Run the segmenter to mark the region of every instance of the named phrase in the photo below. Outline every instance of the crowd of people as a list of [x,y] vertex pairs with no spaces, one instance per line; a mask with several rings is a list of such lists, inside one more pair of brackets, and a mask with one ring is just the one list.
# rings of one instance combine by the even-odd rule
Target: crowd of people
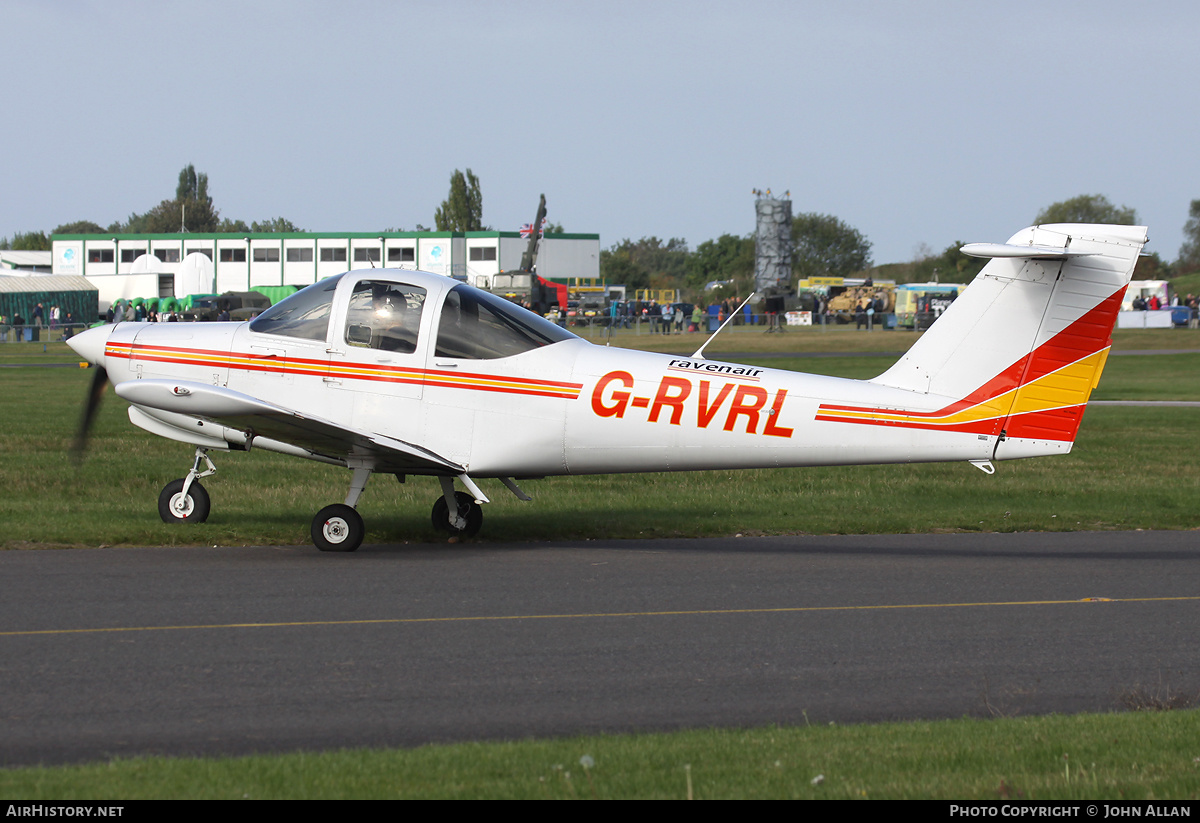
[[[708,306],[706,311],[703,305],[682,302],[660,303],[656,300],[646,301],[613,301],[607,308],[608,325],[613,328],[629,328],[641,321],[650,324],[651,333],[668,335],[706,331],[706,317],[716,317],[718,325],[724,322],[741,302],[735,297]],[[734,318],[733,324],[753,324],[757,317],[748,306],[744,313]]]
[[41,329],[46,328],[53,332],[62,329],[64,340],[72,334],[72,328],[77,322],[70,311],[65,311],[56,305],[52,305],[47,313],[43,303],[38,302],[31,313],[31,317],[27,321],[18,311],[10,318],[0,314],[0,342],[7,342],[10,334],[15,332],[14,340],[20,339],[26,329],[34,330],[27,339],[39,339]]

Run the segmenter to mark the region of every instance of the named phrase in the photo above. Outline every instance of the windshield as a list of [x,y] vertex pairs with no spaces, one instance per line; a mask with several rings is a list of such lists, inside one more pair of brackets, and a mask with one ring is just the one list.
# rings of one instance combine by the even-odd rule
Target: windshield
[[440,316],[435,355],[439,356],[470,359],[494,359],[510,356],[565,340],[575,339],[575,335],[524,308],[499,297],[460,285],[452,289],[446,296]]
[[251,330],[256,332],[322,341],[327,338],[329,320],[334,291],[342,275],[337,275],[309,286],[288,297],[271,307],[250,323]]

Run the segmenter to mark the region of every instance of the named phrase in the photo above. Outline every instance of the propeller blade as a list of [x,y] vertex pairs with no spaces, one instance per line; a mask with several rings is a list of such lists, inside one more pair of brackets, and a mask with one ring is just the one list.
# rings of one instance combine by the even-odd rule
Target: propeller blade
[[72,456],[76,463],[81,461],[86,451],[89,432],[99,407],[102,396],[108,384],[107,372],[103,366],[95,366],[95,371],[91,382],[77,433],[71,449]]

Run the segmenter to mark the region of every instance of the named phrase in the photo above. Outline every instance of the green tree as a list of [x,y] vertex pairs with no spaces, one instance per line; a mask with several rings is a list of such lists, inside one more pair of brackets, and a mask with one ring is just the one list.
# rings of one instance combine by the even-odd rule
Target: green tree
[[1135,225],[1138,221],[1136,210],[1126,206],[1117,207],[1102,195],[1082,195],[1063,201],[1054,203],[1042,210],[1034,219],[1035,224],[1062,223],[1094,223],[1128,225]]
[[1189,218],[1185,224],[1184,229],[1185,241],[1181,247],[1175,269],[1182,274],[1191,273],[1200,271],[1200,200],[1191,200],[1189,212]]
[[59,226],[53,230],[52,235],[67,234],[101,234],[106,233],[106,229],[93,222],[84,220],[65,224]]
[[801,279],[816,276],[844,276],[869,268],[871,264],[871,244],[862,233],[832,215],[813,213],[805,213],[794,217],[792,227],[793,255],[793,270]]
[[919,258],[909,263],[901,264],[891,264],[881,267],[878,273],[879,277],[894,279],[898,283],[920,283],[937,281],[943,283],[969,283],[988,262],[986,258],[973,257],[962,253],[959,248],[964,244],[960,241],[955,241],[939,253],[933,253],[925,246]]
[[252,228],[240,219],[235,219],[223,218],[220,222],[216,230],[219,232],[234,233],[251,233]]
[[50,239],[42,232],[31,231],[23,233],[16,233],[6,247],[11,250],[18,251],[49,251],[52,247]]
[[437,231],[476,231],[483,230],[482,217],[482,197],[478,179],[468,167],[465,174],[456,169],[451,176],[449,196],[435,212],[435,225]]
[[708,282],[733,280],[738,294],[748,293],[754,275],[755,257],[755,241],[753,235],[742,237],[724,233],[719,238],[701,243],[687,259],[687,285],[698,293]]
[[125,223],[115,223],[107,230],[114,233],[171,233],[183,230],[191,232],[213,232],[218,230],[220,225],[219,213],[214,207],[212,198],[208,194],[208,178],[206,174],[196,174],[194,166],[190,164],[181,170],[174,200],[162,200],[157,206],[142,214],[132,213]]
[[628,254],[618,251],[614,249],[602,250],[600,254],[600,275],[606,283],[616,285],[625,285],[628,291],[649,287],[649,274],[644,270],[635,264]]
[[261,222],[255,221],[251,223],[251,231],[258,233],[273,233],[296,232],[304,231],[290,221],[282,217],[277,217]]
[[654,236],[636,241],[626,239],[600,254],[600,275],[610,284],[625,284],[629,289],[650,288],[662,289],[671,288],[683,288],[686,283],[689,252],[686,240],[682,238],[674,238],[664,241]]
[[130,233],[166,233],[179,232],[182,226],[186,232],[214,232],[219,230],[220,222],[219,213],[213,206],[211,198],[199,199],[184,199],[164,200],[159,205],[142,215],[132,215],[126,231]]
[[1132,279],[1137,280],[1167,280],[1172,278],[1176,273],[1173,267],[1156,253],[1139,256],[1136,262]]
[[189,164],[180,171],[176,194],[176,200],[209,200],[207,193],[208,178],[206,173],[197,174],[192,164]]

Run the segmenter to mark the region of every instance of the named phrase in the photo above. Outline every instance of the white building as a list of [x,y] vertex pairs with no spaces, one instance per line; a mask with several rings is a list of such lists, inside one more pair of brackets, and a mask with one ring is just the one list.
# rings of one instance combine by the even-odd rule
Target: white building
[[26,251],[0,250],[0,274],[40,274],[47,275],[52,273],[51,260],[51,251]]
[[[375,267],[418,269],[459,279],[487,289],[495,273],[518,267],[528,242],[515,232],[482,231],[478,232],[305,233],[214,233],[53,235],[53,274],[83,276],[98,288],[101,311],[118,299],[186,296],[196,284],[196,271],[208,272],[208,265],[184,265],[187,256],[197,252],[210,260],[212,285],[204,293],[251,290],[263,286],[304,286],[346,270]],[[599,278],[599,234],[564,234],[545,236],[539,246],[537,270],[543,278]]]

